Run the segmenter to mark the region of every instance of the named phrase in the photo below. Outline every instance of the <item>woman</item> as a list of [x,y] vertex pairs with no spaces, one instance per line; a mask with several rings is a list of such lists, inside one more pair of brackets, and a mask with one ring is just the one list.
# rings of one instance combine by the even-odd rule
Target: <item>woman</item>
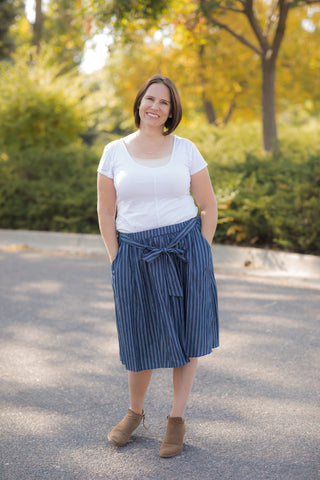
[[[170,79],[161,75],[154,75],[141,87],[134,103],[134,114],[137,131],[121,139],[111,142],[105,147],[98,169],[98,213],[100,230],[110,259],[121,361],[128,371],[130,407],[122,421],[111,430],[107,438],[117,446],[125,445],[144,417],[143,404],[153,368],[173,368],[173,405],[168,417],[166,434],[160,449],[160,457],[172,457],[182,451],[185,431],[184,413],[196,372],[198,357],[208,354],[218,345],[218,325],[217,296],[210,248],[217,224],[217,206],[206,163],[193,143],[172,134],[182,118],[182,107],[177,89]],[[197,205],[190,194],[190,186]]]

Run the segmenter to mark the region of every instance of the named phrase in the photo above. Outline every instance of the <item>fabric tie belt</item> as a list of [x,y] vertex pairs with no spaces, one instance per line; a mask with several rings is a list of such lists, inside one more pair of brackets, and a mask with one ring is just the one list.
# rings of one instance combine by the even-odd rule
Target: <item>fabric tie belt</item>
[[142,255],[142,260],[148,263],[156,261],[157,259],[164,258],[166,262],[165,274],[169,296],[183,297],[183,290],[175,264],[172,257],[176,256],[184,262],[188,262],[185,251],[177,246],[180,241],[194,229],[198,221],[198,217],[193,218],[195,219],[190,220],[187,224],[174,238],[167,246],[161,247],[146,245],[138,242],[132,238],[129,234],[120,233],[121,241],[130,245],[146,250],[148,251]]

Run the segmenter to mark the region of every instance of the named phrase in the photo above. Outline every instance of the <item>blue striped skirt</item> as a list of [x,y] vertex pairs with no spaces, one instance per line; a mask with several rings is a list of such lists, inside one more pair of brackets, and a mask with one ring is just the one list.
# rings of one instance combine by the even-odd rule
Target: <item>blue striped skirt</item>
[[127,369],[131,371],[182,366],[190,361],[190,357],[198,357],[208,354],[219,345],[218,305],[217,292],[212,260],[211,247],[201,233],[201,221],[199,216],[190,220],[177,224],[140,232],[127,234],[118,233],[119,249],[111,267],[120,355],[120,359]]

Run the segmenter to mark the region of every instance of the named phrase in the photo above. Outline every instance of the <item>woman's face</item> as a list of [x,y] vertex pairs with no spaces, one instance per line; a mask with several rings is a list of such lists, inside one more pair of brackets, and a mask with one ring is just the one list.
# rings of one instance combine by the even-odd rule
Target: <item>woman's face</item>
[[140,127],[144,125],[159,127],[163,128],[170,114],[171,110],[170,92],[167,86],[161,83],[153,83],[147,90],[141,101],[139,109],[140,121]]

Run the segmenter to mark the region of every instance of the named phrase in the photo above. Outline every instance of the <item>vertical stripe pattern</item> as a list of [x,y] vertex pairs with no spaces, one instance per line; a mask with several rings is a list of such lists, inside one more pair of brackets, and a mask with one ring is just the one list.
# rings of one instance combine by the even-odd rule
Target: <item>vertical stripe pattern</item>
[[129,371],[136,371],[159,368],[176,367],[189,363],[189,357],[198,357],[208,354],[219,345],[219,334],[217,292],[210,246],[201,233],[201,221],[199,216],[188,221],[177,224],[136,233],[126,234],[119,233],[119,249],[112,265],[112,283],[114,294],[117,326],[119,342],[120,359]]

